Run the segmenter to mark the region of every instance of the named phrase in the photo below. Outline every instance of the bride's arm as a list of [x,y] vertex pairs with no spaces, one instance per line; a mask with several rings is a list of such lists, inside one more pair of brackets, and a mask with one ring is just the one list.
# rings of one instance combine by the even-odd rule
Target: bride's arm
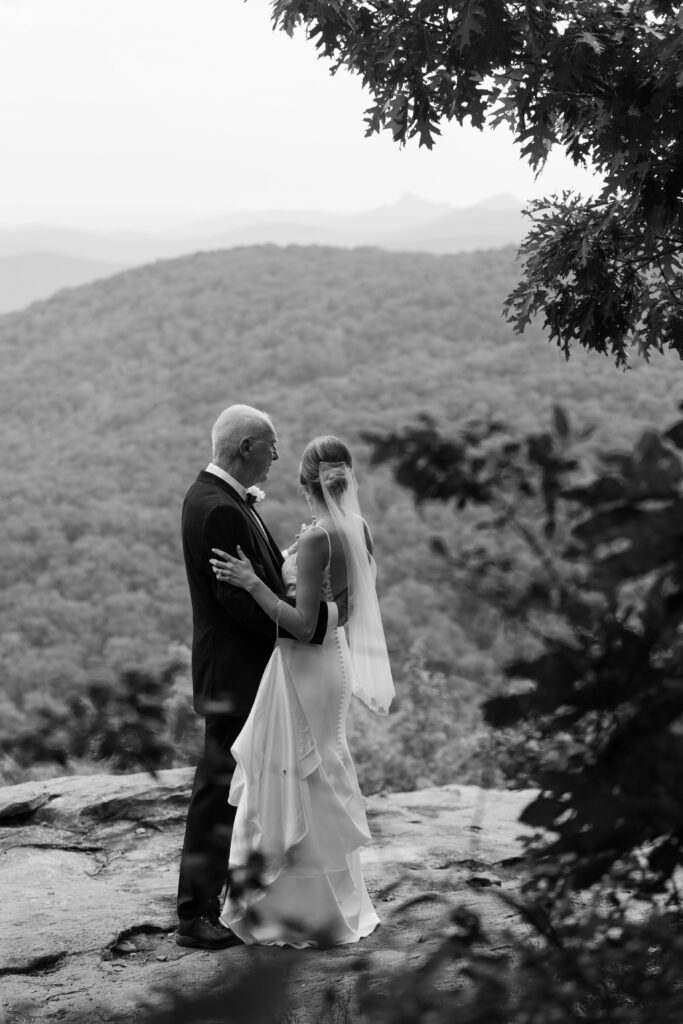
[[283,601],[254,573],[250,562],[238,547],[239,558],[235,558],[218,549],[212,549],[219,558],[211,559],[211,563],[219,580],[246,590],[273,621],[277,619],[282,627],[300,641],[309,641],[313,635],[318,618],[323,572],[328,556],[328,543],[326,535],[319,530],[309,530],[300,537],[297,558],[297,583],[296,606],[292,607]]

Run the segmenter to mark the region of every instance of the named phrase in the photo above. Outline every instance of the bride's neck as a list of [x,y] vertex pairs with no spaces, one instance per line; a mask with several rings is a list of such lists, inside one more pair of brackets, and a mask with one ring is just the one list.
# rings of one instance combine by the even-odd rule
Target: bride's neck
[[315,522],[326,516],[328,512],[326,504],[322,501],[317,500],[314,496],[309,494],[309,507],[314,522]]

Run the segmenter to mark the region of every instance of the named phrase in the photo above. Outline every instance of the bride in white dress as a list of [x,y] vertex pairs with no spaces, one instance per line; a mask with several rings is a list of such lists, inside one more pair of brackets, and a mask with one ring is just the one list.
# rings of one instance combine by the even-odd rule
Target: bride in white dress
[[[220,920],[246,943],[304,946],[352,943],[371,933],[379,923],[362,878],[359,849],[371,841],[361,794],[346,738],[345,723],[352,692],[380,714],[387,714],[394,690],[374,584],[375,570],[370,532],[359,511],[350,452],[341,440],[327,435],[310,441],[302,456],[300,476],[313,516],[313,525],[301,533],[297,553],[286,558],[282,570],[289,593],[297,595],[294,608],[281,600],[258,578],[242,552],[238,560],[217,549],[212,564],[218,577],[245,588],[270,617],[296,639],[279,639],[264,674],[252,711],[232,750],[237,763],[229,799],[237,807],[230,852],[230,872],[246,867],[254,853],[263,856],[262,889],[247,888],[227,900]],[[349,598],[348,641],[344,628],[330,630],[321,647],[305,644],[315,627],[320,599],[330,601],[347,589]]]

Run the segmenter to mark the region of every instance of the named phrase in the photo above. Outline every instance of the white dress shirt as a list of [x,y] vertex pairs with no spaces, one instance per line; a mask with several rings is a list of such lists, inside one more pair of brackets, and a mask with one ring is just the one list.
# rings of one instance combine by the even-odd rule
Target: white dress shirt
[[212,473],[227,482],[240,496],[244,500],[246,500],[246,489],[242,484],[220,467],[211,462],[206,468],[206,472]]

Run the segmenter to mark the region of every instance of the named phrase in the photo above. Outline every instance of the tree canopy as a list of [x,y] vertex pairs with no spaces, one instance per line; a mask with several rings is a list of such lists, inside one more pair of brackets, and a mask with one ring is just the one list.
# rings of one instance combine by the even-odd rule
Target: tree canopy
[[575,343],[612,356],[620,366],[627,362],[629,348],[635,343],[642,354],[671,347],[683,358],[683,110],[683,13],[678,2],[637,0],[623,3],[585,0],[538,0],[532,3],[495,0],[273,0],[273,24],[291,33],[301,24],[334,71],[343,66],[360,75],[373,101],[366,112],[367,134],[388,130],[399,145],[416,136],[422,146],[433,147],[443,121],[471,122],[476,127],[508,125],[531,168],[540,173],[552,148],[560,145],[577,165],[592,166],[603,180],[597,197],[584,197],[567,192],[530,203],[531,229],[522,246],[522,279],[507,299],[506,310],[520,332],[532,316],[540,313],[550,335],[568,356]]

